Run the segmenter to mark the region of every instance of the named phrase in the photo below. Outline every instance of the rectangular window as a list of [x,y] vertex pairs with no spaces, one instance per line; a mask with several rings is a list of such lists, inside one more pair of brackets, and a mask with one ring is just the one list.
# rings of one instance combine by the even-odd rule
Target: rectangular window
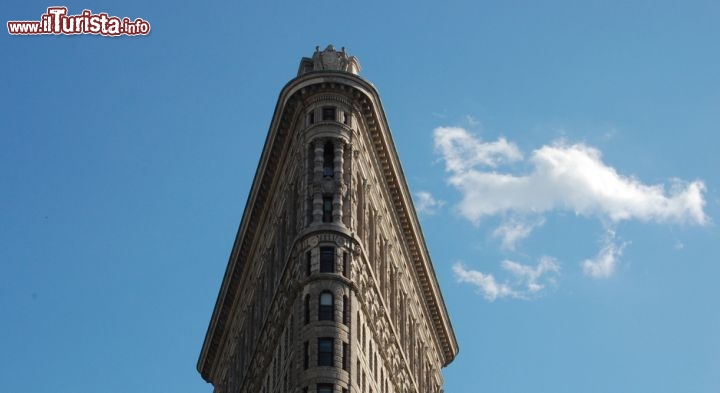
[[334,385],[330,384],[318,384],[317,387],[317,393],[334,393]]
[[334,177],[334,162],[335,158],[333,142],[329,141],[324,144],[323,161],[323,177]]
[[343,296],[343,323],[347,326],[351,325],[350,324],[350,307],[349,300],[348,296]]
[[328,366],[333,367],[334,342],[334,338],[323,337],[325,338],[318,338],[318,366]]
[[335,249],[332,247],[320,247],[320,273],[334,273],[335,269]]
[[307,251],[306,254],[306,275],[309,276],[311,275],[312,262],[311,257],[311,251]]
[[314,124],[315,120],[314,111],[310,111],[312,112],[309,112],[307,117],[308,119],[308,125],[310,125]]
[[343,342],[342,361],[342,366],[343,370],[349,371],[349,359],[348,344]]
[[305,341],[307,342],[304,342],[304,356],[303,361],[304,369],[308,369],[309,365],[309,342]]
[[369,361],[369,371],[372,371],[373,369],[373,347],[372,342],[370,342],[369,347],[369,351],[368,355]]
[[366,326],[367,325],[363,324],[362,329],[362,339],[363,351],[367,350],[367,339],[366,330]]
[[307,324],[310,322],[310,296],[309,294],[305,296],[304,303],[304,323]]
[[333,219],[333,197],[331,196],[324,196],[323,199],[323,209],[322,222],[325,223],[332,223]]
[[336,119],[336,108],[334,107],[323,107],[322,110],[322,120],[325,121],[335,121]]
[[335,312],[334,307],[334,297],[331,292],[325,291],[320,294],[318,316],[318,320],[323,321],[334,321]]
[[347,252],[343,252],[343,274],[344,276],[349,278],[350,276],[350,271],[349,256]]

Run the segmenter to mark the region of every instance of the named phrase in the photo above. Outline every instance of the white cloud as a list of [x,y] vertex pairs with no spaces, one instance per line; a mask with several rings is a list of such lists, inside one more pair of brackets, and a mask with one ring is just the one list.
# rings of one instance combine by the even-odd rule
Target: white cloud
[[545,275],[552,275],[548,279],[549,282],[554,283],[554,279],[553,274],[559,274],[560,270],[560,265],[554,258],[543,256],[535,267],[521,264],[508,260],[502,261],[502,267],[513,274],[518,282],[524,285],[528,293],[536,293],[545,288],[545,284],[541,281]]
[[432,214],[436,212],[438,208],[442,207],[445,203],[444,201],[435,199],[432,194],[426,191],[420,191],[415,193],[415,207],[417,211],[421,213]]
[[616,222],[633,219],[645,221],[705,224],[708,220],[704,212],[704,196],[705,186],[702,181],[685,182],[673,179],[668,191],[664,185],[647,185],[632,177],[624,176],[602,161],[600,151],[584,144],[568,144],[561,142],[543,146],[533,152],[529,160],[534,168],[531,173],[524,175],[486,171],[487,167],[494,169],[501,164],[522,160],[523,156],[515,144],[502,138],[492,142],[484,142],[462,128],[441,127],[434,130],[435,147],[445,161],[446,169],[450,174],[449,183],[461,191],[462,199],[458,207],[463,216],[476,223],[487,216],[510,212],[522,214],[538,214],[554,210],[572,211],[579,215],[597,217],[604,221]]
[[475,270],[468,270],[461,263],[457,263],[452,267],[457,281],[472,284],[478,289],[485,299],[491,302],[503,298],[530,299],[536,296],[545,288],[547,284],[555,282],[555,277],[560,271],[560,265],[553,257],[543,257],[535,267],[507,260],[503,261],[501,267],[511,275],[512,279],[499,283],[492,274],[488,274]]
[[601,249],[594,259],[586,259],[582,264],[583,272],[587,275],[596,278],[608,278],[615,272],[617,265],[627,243],[618,243],[615,238],[615,233],[609,230],[603,242],[604,243]]
[[443,156],[446,163],[446,167],[449,171],[458,172],[464,172],[477,165],[484,165],[493,168],[504,162],[510,162],[522,160],[522,155],[516,145],[508,142],[502,137],[495,142],[485,143],[477,139],[462,128],[452,127],[441,127],[434,130],[435,149]]
[[485,299],[492,302],[498,298],[511,297],[518,297],[518,295],[507,283],[499,284],[491,274],[485,274],[481,272],[473,270],[466,270],[462,264],[458,263],[452,267],[458,282],[463,282],[470,283],[476,286],[478,290],[482,293]]
[[[518,242],[526,238],[536,229],[544,224],[544,217],[534,222],[526,218],[544,216],[552,212],[571,212],[580,216],[596,218],[607,228],[614,228],[618,222],[633,220],[644,222],[705,225],[710,221],[705,212],[705,184],[702,180],[687,181],[673,178],[667,184],[647,184],[632,176],[623,174],[603,161],[601,152],[596,148],[581,143],[571,144],[562,140],[537,148],[526,158],[514,143],[503,138],[487,142],[459,127],[439,127],[434,130],[435,149],[445,163],[449,183],[459,191],[462,197],[456,208],[463,217],[476,224],[486,217],[500,215],[505,219],[493,232],[492,236],[501,239],[502,249],[514,250]],[[511,274],[513,280],[498,282],[493,275],[466,269],[461,265],[455,265],[453,269],[458,281],[473,283],[489,301],[505,297],[524,298],[543,289],[546,281],[559,272],[559,265],[550,258],[533,267],[505,260],[501,267]],[[595,257],[581,261],[581,267],[586,275],[597,278],[606,278],[615,273],[627,243],[617,241],[614,233],[611,229],[603,240],[601,248]],[[524,173],[507,169],[508,164],[521,162],[531,169]],[[682,243],[678,243],[675,249],[682,250]]]
[[523,221],[517,218],[513,218],[503,221],[500,226],[493,231],[492,237],[501,238],[501,248],[509,250],[514,250],[518,242],[528,237],[534,229],[541,226],[545,223],[545,219],[542,217],[534,221]]

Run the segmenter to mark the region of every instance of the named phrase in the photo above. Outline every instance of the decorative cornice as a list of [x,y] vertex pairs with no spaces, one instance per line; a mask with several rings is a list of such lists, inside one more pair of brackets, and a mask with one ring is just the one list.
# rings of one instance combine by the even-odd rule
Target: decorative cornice
[[364,93],[369,100],[362,103],[363,114],[381,166],[381,170],[385,178],[385,183],[394,204],[396,216],[398,220],[415,268],[416,276],[422,290],[425,302],[444,356],[443,365],[448,365],[454,358],[458,351],[458,346],[452,327],[429,255],[419,222],[391,135],[386,117],[378,94],[374,87],[361,78],[355,77],[365,84],[366,89]]
[[319,46],[316,47],[315,52],[311,58],[302,58],[298,72],[298,76],[315,71],[340,71],[355,74],[360,73],[360,65],[358,59],[354,56],[349,56],[344,47],[338,53],[335,49],[332,44],[327,46],[325,50],[320,50]]

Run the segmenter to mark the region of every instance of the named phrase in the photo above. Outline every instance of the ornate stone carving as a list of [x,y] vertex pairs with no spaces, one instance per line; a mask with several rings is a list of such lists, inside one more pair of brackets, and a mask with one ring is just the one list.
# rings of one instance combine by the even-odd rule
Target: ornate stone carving
[[[338,53],[335,49],[333,45],[328,45],[325,50],[321,51],[319,46],[316,46],[315,52],[312,57],[312,71],[340,71],[358,74],[360,70],[359,62],[355,56],[348,56],[344,47]],[[301,73],[308,72],[308,70],[303,70],[301,67]]]
[[308,243],[310,246],[311,247],[315,247],[318,245],[319,241],[318,237],[317,236],[313,236],[308,239]]

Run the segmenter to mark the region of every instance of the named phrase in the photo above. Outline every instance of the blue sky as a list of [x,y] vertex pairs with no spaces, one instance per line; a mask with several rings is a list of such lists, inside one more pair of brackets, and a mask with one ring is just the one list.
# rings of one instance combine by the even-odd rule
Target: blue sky
[[445,371],[447,393],[501,392],[720,392],[719,182],[720,66],[720,5],[715,1],[382,2],[219,2],[205,8],[198,2],[72,1],[62,4],[27,1],[4,5],[3,20],[38,20],[48,6],[66,5],[72,15],[85,9],[149,21],[153,30],[147,37],[53,36],[0,36],[0,316],[0,392],[211,392],[195,365],[279,91],[296,73],[300,58],[331,42],[360,59],[362,74],[379,89],[458,339],[461,353]]

